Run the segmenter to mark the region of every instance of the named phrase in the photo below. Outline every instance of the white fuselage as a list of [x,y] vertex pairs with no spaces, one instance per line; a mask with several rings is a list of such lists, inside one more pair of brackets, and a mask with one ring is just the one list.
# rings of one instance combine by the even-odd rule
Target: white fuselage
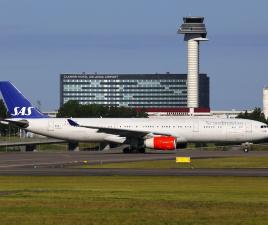
[[[168,134],[177,138],[177,142],[181,143],[190,142],[233,142],[238,143],[259,141],[268,138],[268,130],[266,125],[263,129],[264,124],[256,121],[241,119],[227,119],[205,118],[73,118],[72,120],[84,126],[102,127],[138,131],[144,131],[153,134],[161,133]],[[65,140],[89,142],[110,142],[123,143],[125,139],[115,134],[102,133],[95,129],[71,126],[65,118],[44,118],[42,119],[28,119],[29,123],[29,126],[26,130],[42,135]]]

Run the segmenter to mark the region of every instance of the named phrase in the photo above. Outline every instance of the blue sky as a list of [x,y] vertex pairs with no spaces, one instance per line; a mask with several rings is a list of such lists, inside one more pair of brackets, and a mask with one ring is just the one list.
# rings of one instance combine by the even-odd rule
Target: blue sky
[[202,44],[201,49],[201,66],[200,71],[208,74],[211,79],[211,109],[248,109],[262,106],[262,88],[268,84],[268,1],[262,0],[254,1],[230,0],[222,1],[208,0],[198,1],[162,0],[69,0],[0,0],[0,80],[11,80],[34,104],[40,99],[43,111],[57,109],[59,105],[59,73],[78,73],[82,72],[93,73],[149,73],[162,72],[183,73],[187,72],[186,61],[186,47],[182,36],[175,34],[182,21],[182,16],[204,16],[210,41]]

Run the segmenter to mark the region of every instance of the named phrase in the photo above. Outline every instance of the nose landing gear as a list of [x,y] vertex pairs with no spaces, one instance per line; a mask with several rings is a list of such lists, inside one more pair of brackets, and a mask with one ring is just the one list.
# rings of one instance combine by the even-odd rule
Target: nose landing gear
[[246,153],[247,153],[251,150],[252,144],[253,143],[245,142],[247,143],[242,143],[241,145],[241,149]]

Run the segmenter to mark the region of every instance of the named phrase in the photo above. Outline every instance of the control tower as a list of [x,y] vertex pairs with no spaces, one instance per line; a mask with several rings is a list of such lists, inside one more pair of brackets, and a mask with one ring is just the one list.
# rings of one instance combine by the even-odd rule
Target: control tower
[[207,37],[207,33],[205,25],[203,22],[205,17],[184,17],[183,19],[184,23],[180,27],[177,34],[184,34],[184,41],[187,41],[188,45],[188,85],[187,83],[188,95],[187,102],[188,108],[199,108],[199,86],[198,82],[199,70],[199,41],[208,41]]

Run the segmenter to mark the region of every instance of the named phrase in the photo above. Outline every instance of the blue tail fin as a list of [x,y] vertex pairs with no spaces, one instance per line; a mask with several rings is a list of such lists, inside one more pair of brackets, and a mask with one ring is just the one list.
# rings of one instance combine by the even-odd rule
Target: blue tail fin
[[11,82],[7,81],[0,81],[0,89],[5,102],[8,109],[8,111],[12,118],[44,118],[48,117],[46,116],[40,112],[37,108],[32,106],[31,104],[23,95]]

